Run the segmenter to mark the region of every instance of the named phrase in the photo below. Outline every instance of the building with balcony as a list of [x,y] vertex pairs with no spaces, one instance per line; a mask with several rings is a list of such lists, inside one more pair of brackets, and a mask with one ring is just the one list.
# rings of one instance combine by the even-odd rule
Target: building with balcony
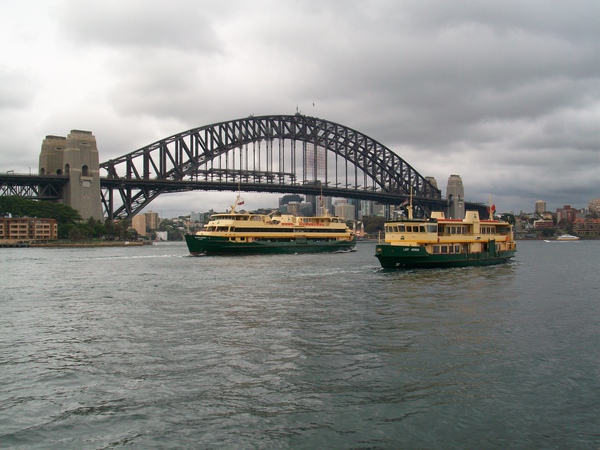
[[0,241],[5,243],[14,242],[49,241],[58,239],[58,225],[56,219],[44,218],[26,218],[0,218]]

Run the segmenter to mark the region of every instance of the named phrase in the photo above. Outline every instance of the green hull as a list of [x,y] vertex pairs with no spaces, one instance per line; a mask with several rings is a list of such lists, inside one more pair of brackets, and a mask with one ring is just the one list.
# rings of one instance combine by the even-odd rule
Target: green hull
[[441,254],[429,254],[421,247],[383,244],[376,246],[376,256],[383,268],[442,268],[495,265],[508,262],[515,255],[515,250],[503,251],[497,251],[493,249],[487,252],[473,253]]
[[335,240],[327,241],[322,241],[306,239],[300,239],[285,241],[256,241],[251,243],[241,242],[231,242],[228,238],[214,237],[208,237],[192,235],[185,235],[186,242],[190,254],[194,256],[203,255],[231,255],[254,254],[283,254],[306,253],[317,253],[354,250],[356,240],[348,241],[339,241]]

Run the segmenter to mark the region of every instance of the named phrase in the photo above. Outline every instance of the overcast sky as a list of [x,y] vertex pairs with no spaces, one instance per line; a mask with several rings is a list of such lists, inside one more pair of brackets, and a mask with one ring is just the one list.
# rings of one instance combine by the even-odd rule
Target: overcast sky
[[[401,0],[261,0],[101,0],[0,0],[0,171],[37,172],[41,143],[46,135],[67,135],[72,128],[92,131],[98,143],[101,162],[128,153],[170,135],[196,127],[253,115],[305,113],[359,130],[394,151],[424,176],[435,176],[444,193],[449,174],[460,174],[463,180],[467,200],[487,202],[491,193],[499,211],[533,211],[536,199],[545,200],[550,211],[567,204],[581,208],[600,195],[600,0],[513,0],[493,1]],[[163,195],[148,207],[166,217],[211,209],[224,210],[234,194],[198,193]],[[277,196],[246,194],[246,203],[250,208],[275,206]]]

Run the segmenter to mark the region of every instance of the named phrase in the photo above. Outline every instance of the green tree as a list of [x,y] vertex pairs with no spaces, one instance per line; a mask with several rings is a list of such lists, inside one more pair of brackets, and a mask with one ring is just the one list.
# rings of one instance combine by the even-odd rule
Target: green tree
[[543,229],[542,230],[542,236],[545,237],[550,237],[554,235],[556,231],[556,229],[554,228],[545,228]]
[[505,221],[509,223],[514,226],[516,224],[516,220],[514,215],[510,213],[505,213],[501,215],[501,220]]
[[385,218],[378,216],[363,216],[362,221],[363,219],[363,224],[365,233],[371,234],[381,232],[384,228]]

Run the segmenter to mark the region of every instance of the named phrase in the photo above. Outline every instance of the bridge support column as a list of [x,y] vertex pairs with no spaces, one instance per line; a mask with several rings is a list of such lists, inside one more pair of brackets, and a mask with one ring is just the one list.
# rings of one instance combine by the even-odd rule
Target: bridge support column
[[90,131],[72,130],[67,137],[48,136],[43,140],[39,161],[39,174],[62,174],[69,175],[69,181],[63,189],[63,203],[79,211],[81,217],[85,220],[91,217],[97,220],[103,220],[100,185],[99,156],[95,138]]
[[465,215],[464,189],[461,177],[458,175],[450,175],[448,180],[446,196],[448,200],[448,212],[447,217],[454,219],[464,219]]

